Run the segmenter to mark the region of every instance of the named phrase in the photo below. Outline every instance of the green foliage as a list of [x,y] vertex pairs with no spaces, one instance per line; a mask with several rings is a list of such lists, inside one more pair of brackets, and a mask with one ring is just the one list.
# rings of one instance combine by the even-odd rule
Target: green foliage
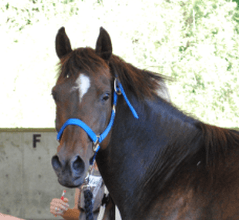
[[[14,90],[9,90],[9,84],[1,87],[8,91],[5,101],[14,100],[20,110],[15,116],[18,120],[13,122],[8,113],[17,111],[15,107],[6,107],[2,109],[2,121],[7,121],[1,126],[47,127],[54,126],[54,103],[50,100],[49,92],[54,83],[55,70],[54,65],[57,61],[54,49],[54,38],[57,31],[61,26],[65,26],[73,45],[80,46],[94,46],[100,26],[104,26],[110,34],[113,42],[114,53],[117,54],[138,67],[152,70],[173,78],[173,82],[168,82],[172,101],[180,108],[206,122],[227,127],[237,127],[239,122],[239,86],[238,82],[239,64],[238,54],[239,48],[239,15],[237,3],[227,0],[165,0],[161,1],[151,0],[130,1],[126,0],[117,1],[99,0],[76,1],[72,0],[30,0],[14,1],[2,0],[0,4],[1,33],[5,34],[5,40],[1,48],[7,55],[5,59],[11,59],[12,64],[5,67],[6,72],[12,71],[12,76],[4,76]],[[41,110],[30,109],[33,113],[31,117],[28,109],[24,108],[29,100],[36,102],[22,86],[25,78],[31,78],[32,82],[40,84],[38,94],[33,85],[34,97],[41,97],[40,106],[47,106],[45,115],[49,115],[44,121],[41,115]],[[39,119],[35,122],[28,117],[34,118],[34,113]],[[25,59],[20,51],[27,51]],[[24,96],[27,101],[22,101],[22,96]]]
[[33,0],[11,1],[3,0],[2,5],[0,9],[4,13],[8,28],[13,28],[20,31],[25,27],[36,23],[41,21],[42,16],[48,20],[54,16],[60,14],[69,15],[71,16],[76,14],[79,9],[76,5],[74,0]]

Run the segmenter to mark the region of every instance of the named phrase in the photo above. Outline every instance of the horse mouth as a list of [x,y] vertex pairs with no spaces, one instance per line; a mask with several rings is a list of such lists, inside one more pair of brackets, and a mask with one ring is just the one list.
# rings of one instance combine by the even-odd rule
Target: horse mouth
[[69,177],[61,175],[59,175],[58,178],[58,182],[63,186],[70,188],[75,188],[81,186],[84,182],[85,177],[84,179],[84,177],[85,175],[78,177]]

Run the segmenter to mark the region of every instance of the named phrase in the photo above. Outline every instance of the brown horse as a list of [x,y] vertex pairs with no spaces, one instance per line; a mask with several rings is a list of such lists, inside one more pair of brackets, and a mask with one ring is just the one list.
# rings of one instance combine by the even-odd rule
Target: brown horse
[[[57,106],[56,127],[59,134],[60,145],[58,153],[52,159],[52,165],[58,177],[59,183],[67,187],[78,187],[83,183],[91,160],[94,156],[95,144],[101,143],[96,159],[100,172],[114,202],[119,208],[122,218],[127,220],[136,219],[193,219],[214,220],[239,219],[239,133],[233,130],[216,127],[206,124],[183,113],[159,95],[163,89],[162,85],[163,77],[149,71],[141,70],[112,54],[112,47],[110,38],[107,32],[101,27],[95,50],[88,48],[72,49],[64,28],[60,28],[56,38],[56,48],[57,54],[60,59],[60,74],[52,93]],[[86,129],[76,124],[63,124],[72,118],[82,122],[92,129],[92,133],[101,135],[107,128],[109,131],[103,140],[92,141],[93,139]],[[115,114],[113,125],[108,129],[108,124],[112,124],[112,114]],[[115,102],[115,93],[119,100]],[[64,125],[64,129],[60,128]]]

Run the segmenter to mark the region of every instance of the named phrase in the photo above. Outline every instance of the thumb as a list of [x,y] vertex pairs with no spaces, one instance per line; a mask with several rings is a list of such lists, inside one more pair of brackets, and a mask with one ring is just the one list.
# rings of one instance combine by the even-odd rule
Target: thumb
[[66,203],[68,203],[69,200],[66,198],[65,198],[62,200]]

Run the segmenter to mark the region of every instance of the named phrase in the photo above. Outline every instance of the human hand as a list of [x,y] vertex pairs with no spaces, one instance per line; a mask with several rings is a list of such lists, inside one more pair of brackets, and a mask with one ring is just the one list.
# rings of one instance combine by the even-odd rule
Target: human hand
[[63,198],[65,199],[63,200],[57,198],[56,198],[52,199],[52,200],[50,204],[50,211],[53,215],[58,216],[63,216],[66,211],[67,211],[69,207],[68,200],[67,198]]

